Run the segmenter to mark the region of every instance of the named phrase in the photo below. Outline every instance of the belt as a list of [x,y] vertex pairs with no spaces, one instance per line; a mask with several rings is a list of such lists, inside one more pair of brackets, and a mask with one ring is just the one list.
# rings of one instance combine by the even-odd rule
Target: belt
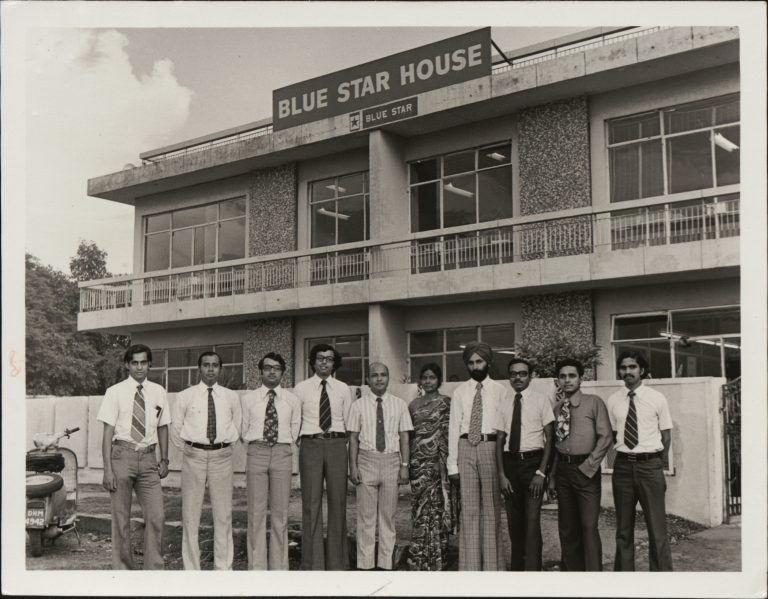
[[590,454],[572,455],[562,453],[558,451],[558,461],[562,463],[569,464],[579,464],[588,458]]
[[[481,441],[496,441],[497,435],[495,434],[482,434],[481,437]],[[468,434],[464,434],[460,435],[461,440],[462,439],[468,439]]]
[[129,448],[140,453],[151,453],[155,452],[156,444],[153,444],[141,449],[137,449],[137,444],[122,440],[114,440],[113,445]]
[[346,438],[346,433],[336,432],[326,432],[322,433],[312,434],[307,434],[301,435],[302,438],[319,439],[325,439]]
[[646,461],[658,458],[662,458],[662,452],[642,453],[616,452],[616,459],[620,459],[626,461],[633,462],[642,461]]
[[228,447],[232,445],[232,443],[226,442],[217,443],[213,444],[203,444],[189,441],[185,441],[186,444],[194,448],[205,450],[216,450]]
[[536,458],[540,458],[543,454],[543,449],[537,449],[524,452],[504,452],[503,456],[508,459],[521,461],[527,459]]
[[[250,445],[260,445],[269,446],[269,442],[262,440],[253,440],[248,443]],[[290,443],[285,443],[277,442],[273,445],[290,445]]]

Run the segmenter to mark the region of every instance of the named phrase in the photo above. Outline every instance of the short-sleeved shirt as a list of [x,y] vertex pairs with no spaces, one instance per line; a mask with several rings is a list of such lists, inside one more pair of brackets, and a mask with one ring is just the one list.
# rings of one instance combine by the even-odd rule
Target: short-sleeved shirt
[[[376,451],[377,403],[377,397],[368,390],[361,398],[353,402],[349,410],[348,431],[360,433],[359,442],[361,449],[372,451]],[[384,453],[396,453],[400,451],[399,438],[399,433],[413,430],[412,420],[406,402],[399,398],[387,392],[382,397],[382,407],[384,418],[385,446]]]
[[[319,406],[322,388],[321,384],[322,379],[315,374],[310,378],[297,384],[293,391],[298,398],[301,404],[302,421],[300,434],[305,435],[317,434],[324,432],[319,423]],[[352,395],[348,386],[343,382],[328,376],[326,388],[329,398],[331,409],[331,426],[329,431],[345,433],[347,429],[345,423],[349,407],[352,402]]]
[[[602,399],[595,395],[584,394],[578,391],[570,399],[570,426],[568,438],[555,444],[557,452],[569,455],[589,455],[579,466],[579,469],[590,478],[595,475],[612,443],[612,430],[606,406]],[[555,407],[555,418],[559,414],[567,397],[565,395],[563,401],[559,401]]]
[[[108,388],[97,414],[97,420],[115,427],[113,440],[119,440],[135,443],[131,435],[131,428],[134,399],[139,383],[129,375],[127,379]],[[165,389],[161,386],[148,380],[141,383],[145,407],[145,438],[137,444],[137,449],[143,449],[158,442],[157,427],[168,425],[171,421]]]
[[[545,426],[554,420],[554,413],[549,399],[543,395],[533,390],[528,387],[521,392],[521,426],[520,451],[530,451],[544,448],[546,441],[544,431]],[[514,397],[517,392],[513,390],[510,395],[512,401],[504,401],[498,411],[495,426],[496,430],[507,433],[504,450],[509,451],[510,432],[514,413]]]
[[[245,394],[242,398],[242,437],[244,442],[248,443],[255,440],[264,441],[264,425],[268,400],[269,387],[262,386]],[[301,406],[298,398],[291,392],[278,386],[275,390],[275,404],[278,420],[278,443],[287,443],[296,442],[298,437],[301,424]]]
[[658,391],[641,384],[635,391],[634,401],[636,406],[638,430],[638,444],[630,450],[624,443],[624,428],[629,407],[629,390],[625,388],[616,392],[609,397],[607,404],[612,429],[617,433],[616,451],[634,453],[651,453],[663,450],[661,431],[672,429],[673,426],[666,397]]

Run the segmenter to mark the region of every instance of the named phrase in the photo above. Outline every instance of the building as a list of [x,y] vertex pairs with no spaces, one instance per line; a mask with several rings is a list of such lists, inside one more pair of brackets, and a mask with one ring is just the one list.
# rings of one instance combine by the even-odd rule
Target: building
[[595,29],[491,58],[490,29],[484,29],[276,91],[274,118],[142,153],[142,165],[88,180],[88,195],[134,206],[134,273],[129,276],[81,283],[80,330],[127,333],[154,348],[152,378],[175,392],[195,382],[198,351],[215,347],[223,356],[228,384],[237,389],[258,384],[257,360],[268,350],[278,351],[288,359],[287,384],[308,377],[307,348],[321,340],[334,344],[346,358],[338,378],[359,385],[369,359],[388,363],[394,383],[414,379],[424,361],[441,361],[448,381],[464,377],[460,346],[477,337],[497,348],[496,375],[501,378],[514,345],[536,348],[562,337],[576,344],[599,345],[603,356],[595,377],[614,380],[614,355],[623,348],[638,347],[649,353],[653,378],[714,376],[735,379],[740,375],[739,241],[740,163],[739,36],[737,27],[637,27]]

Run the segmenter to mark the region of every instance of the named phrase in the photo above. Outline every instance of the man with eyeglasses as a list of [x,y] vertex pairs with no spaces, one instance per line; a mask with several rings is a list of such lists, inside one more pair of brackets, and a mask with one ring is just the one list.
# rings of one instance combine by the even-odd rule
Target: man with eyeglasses
[[[288,512],[292,475],[292,444],[297,441],[301,422],[301,408],[298,398],[280,385],[286,366],[284,358],[279,353],[269,352],[258,363],[262,386],[245,394],[242,398],[242,438],[247,447],[247,495],[248,513],[247,544],[248,566],[250,570],[288,570]],[[270,515],[269,549],[267,547],[267,531],[266,522],[268,508]]]
[[[302,570],[347,570],[349,566],[346,521],[346,502],[348,463],[346,423],[350,406],[353,400],[349,387],[332,376],[341,366],[342,357],[331,345],[319,344],[311,348],[308,361],[313,373],[312,377],[297,384],[294,391],[301,404],[302,418],[299,442],[299,466],[302,496]],[[323,537],[323,512],[322,508],[323,482],[327,496],[327,542]]]
[[540,523],[540,516],[548,465],[553,445],[554,415],[548,398],[529,388],[532,368],[528,360],[516,357],[509,362],[508,371],[514,399],[501,404],[496,421],[497,436],[496,447],[501,492],[505,496],[508,530],[511,542],[511,571],[540,571],[542,566],[542,537]]

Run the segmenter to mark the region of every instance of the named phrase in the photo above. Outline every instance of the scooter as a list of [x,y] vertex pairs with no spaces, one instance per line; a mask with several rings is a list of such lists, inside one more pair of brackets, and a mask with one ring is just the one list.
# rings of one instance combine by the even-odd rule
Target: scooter
[[64,533],[74,531],[80,544],[80,537],[76,527],[78,495],[77,485],[78,467],[76,454],[69,449],[57,447],[59,440],[78,431],[79,427],[52,434],[43,433],[37,434],[32,438],[35,448],[26,454],[26,530],[29,536],[31,555],[36,558],[42,556],[43,538],[53,542]]

